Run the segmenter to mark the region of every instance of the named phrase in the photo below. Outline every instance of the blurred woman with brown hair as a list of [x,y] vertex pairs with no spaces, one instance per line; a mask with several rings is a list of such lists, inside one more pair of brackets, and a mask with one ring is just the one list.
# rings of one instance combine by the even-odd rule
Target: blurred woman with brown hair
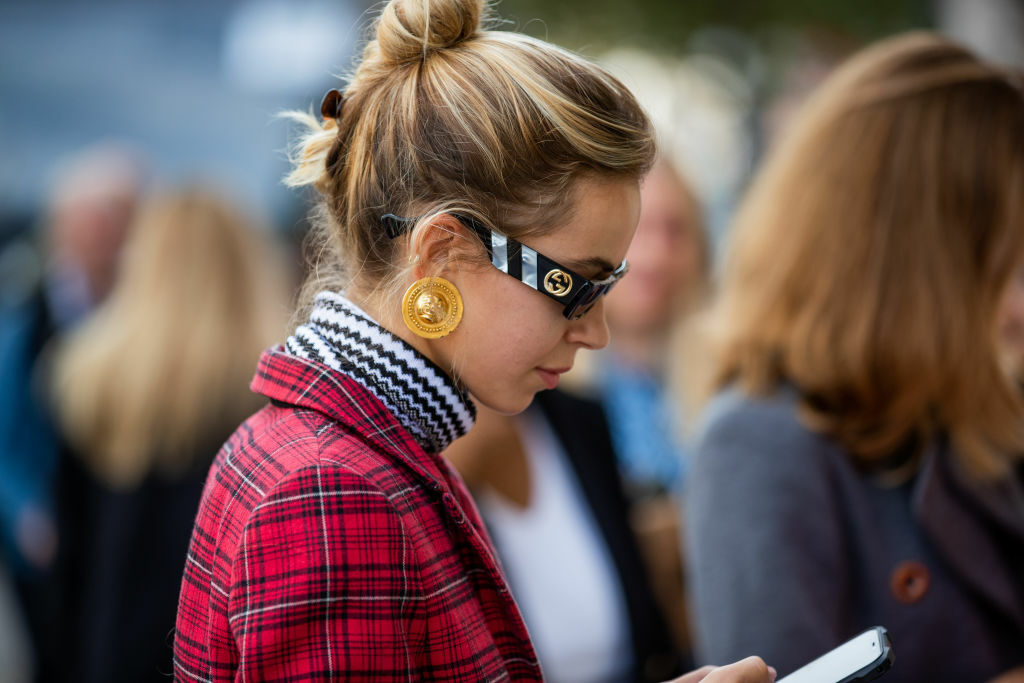
[[1024,664],[1024,489],[1018,475],[1024,446],[1024,406],[1020,388],[1000,363],[999,308],[1024,258],[1024,87],[1020,78],[935,35],[913,34],[884,41],[856,55],[824,84],[763,169],[738,216],[716,315],[719,351],[715,374],[719,394],[710,406],[688,489],[690,557],[700,646],[706,658],[754,651],[776,664],[783,675],[869,626],[888,627],[899,657],[889,681],[986,680]]
[[61,543],[51,589],[49,622],[37,632],[42,680],[111,681],[165,680],[171,669],[170,633],[173,629],[182,564],[206,472],[217,449],[237,422],[263,402],[247,388],[252,363],[284,328],[289,306],[281,264],[275,261],[266,238],[246,217],[218,196],[199,190],[182,190],[144,202],[128,244],[122,268],[109,299],[57,353],[53,384],[59,422],[73,457],[65,458],[59,495]]

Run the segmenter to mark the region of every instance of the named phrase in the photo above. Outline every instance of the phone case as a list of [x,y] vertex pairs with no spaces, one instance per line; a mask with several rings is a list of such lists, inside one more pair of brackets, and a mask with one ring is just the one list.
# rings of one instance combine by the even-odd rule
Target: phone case
[[895,653],[886,628],[877,625],[874,629],[879,639],[881,651],[878,658],[872,663],[857,671],[835,683],[856,683],[876,680],[892,668],[895,658]]
[[[893,647],[887,631],[884,627],[876,626],[862,632],[781,679],[776,683],[855,683],[872,681],[880,677],[893,666],[895,656]],[[866,647],[869,651],[862,654],[872,658],[864,664],[867,658],[858,653]]]

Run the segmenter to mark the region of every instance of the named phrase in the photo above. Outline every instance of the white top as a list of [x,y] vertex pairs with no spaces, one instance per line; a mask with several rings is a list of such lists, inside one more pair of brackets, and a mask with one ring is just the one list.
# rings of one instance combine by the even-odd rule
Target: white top
[[546,679],[558,683],[626,681],[630,678],[633,656],[629,620],[623,590],[610,553],[562,447],[543,415],[531,409],[516,420],[530,472],[530,506],[523,510],[487,489],[478,496],[478,504],[491,532],[510,583],[535,646]]

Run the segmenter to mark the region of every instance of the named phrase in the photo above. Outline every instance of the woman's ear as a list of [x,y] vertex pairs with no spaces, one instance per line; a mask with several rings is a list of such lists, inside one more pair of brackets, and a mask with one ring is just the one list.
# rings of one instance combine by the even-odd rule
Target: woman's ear
[[442,213],[423,223],[415,229],[411,236],[410,249],[410,260],[414,262],[413,273],[417,279],[430,276],[444,276],[450,271],[452,264],[470,254],[473,245],[470,240],[472,236],[468,229],[455,217],[447,213]]

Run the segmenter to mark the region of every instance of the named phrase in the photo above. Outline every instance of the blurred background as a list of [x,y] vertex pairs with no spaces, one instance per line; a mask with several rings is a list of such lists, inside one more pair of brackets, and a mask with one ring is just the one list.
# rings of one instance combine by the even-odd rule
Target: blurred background
[[[110,1],[38,0],[0,3],[0,240],[4,244],[36,223],[57,162],[97,140],[117,139],[142,154],[156,181],[167,182],[198,176],[217,182],[281,230],[289,230],[303,213],[297,197],[278,182],[285,169],[286,124],[274,117],[282,109],[315,105],[336,74],[346,71],[370,14],[369,3],[316,0],[184,0]],[[834,62],[869,40],[913,27],[934,27],[959,37],[996,58],[1018,62],[1024,59],[1024,10],[1019,0],[757,0],[641,0],[504,0],[497,8],[506,25],[597,57],[628,49],[643,49],[665,71],[678,73],[671,92],[647,105],[660,117],[674,117],[689,174],[712,213],[712,231],[718,234],[736,192],[789,108]],[[639,81],[652,76],[633,64],[625,70]]]

